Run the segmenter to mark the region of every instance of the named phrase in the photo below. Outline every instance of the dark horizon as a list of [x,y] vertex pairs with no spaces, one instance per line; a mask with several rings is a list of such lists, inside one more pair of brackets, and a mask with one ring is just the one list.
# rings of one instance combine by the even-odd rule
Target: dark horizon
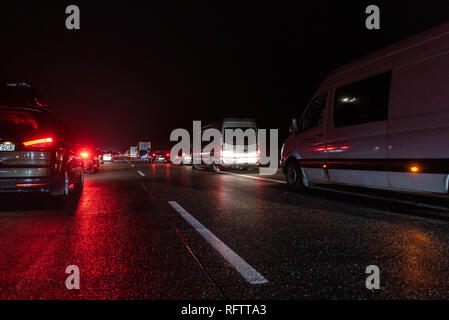
[[337,67],[357,58],[402,39],[440,24],[448,20],[449,5],[442,1],[434,1],[432,6],[400,5],[376,1],[381,10],[381,30],[369,31],[364,26],[366,1],[342,8],[333,2],[272,7],[264,5],[238,4],[181,4],[173,7],[162,5],[139,5],[123,7],[113,4],[77,3],[81,11],[81,30],[65,30],[65,7],[71,3],[63,1],[50,7],[39,4],[17,5],[0,5],[5,16],[2,22],[3,38],[1,48],[3,55],[0,71],[4,80],[21,80],[29,82],[45,97],[49,105],[68,120],[82,141],[91,141],[104,149],[111,148],[123,151],[139,141],[150,140],[156,148],[168,144],[171,130],[179,127],[191,129],[193,120],[212,121],[226,116],[254,117],[262,128],[280,128],[280,145],[288,132],[290,117],[298,116],[325,75]]

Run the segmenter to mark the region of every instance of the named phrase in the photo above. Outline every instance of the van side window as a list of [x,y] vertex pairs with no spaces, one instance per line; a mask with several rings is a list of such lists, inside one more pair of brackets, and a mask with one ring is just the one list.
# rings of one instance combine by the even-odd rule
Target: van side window
[[335,127],[341,127],[371,122],[387,120],[391,77],[391,72],[387,72],[382,74],[359,81],[336,89],[334,97],[333,120]]
[[310,104],[301,121],[300,126],[300,131],[305,131],[314,127],[322,123],[324,118],[324,110],[326,106],[327,97],[327,93],[324,93],[313,100]]

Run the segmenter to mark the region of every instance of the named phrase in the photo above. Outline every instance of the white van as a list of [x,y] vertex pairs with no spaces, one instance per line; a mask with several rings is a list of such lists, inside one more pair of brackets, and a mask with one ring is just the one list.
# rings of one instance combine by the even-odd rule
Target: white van
[[[243,170],[257,168],[259,164],[259,155],[257,143],[257,126],[256,121],[252,118],[223,118],[225,119],[203,126],[201,129],[201,137],[207,129],[217,129],[221,134],[222,139],[221,144],[222,148],[219,152],[219,158],[208,165],[203,162],[200,164],[192,164],[193,168],[197,169],[201,167],[206,167],[218,173],[222,168],[243,169]],[[248,128],[254,135],[252,138],[246,135],[244,140],[239,142],[232,139],[232,141],[227,141],[226,138],[227,130],[230,130],[229,134],[234,131],[241,129],[243,134],[249,134]],[[205,159],[212,155],[205,154],[202,152],[198,154],[193,153],[193,159]],[[203,141],[202,150],[209,141]]]
[[284,143],[281,154],[281,163],[288,185],[295,190],[315,184],[340,184],[428,194],[448,194],[449,160],[449,22],[351,63],[331,73],[319,87],[299,121],[292,120],[291,134]]

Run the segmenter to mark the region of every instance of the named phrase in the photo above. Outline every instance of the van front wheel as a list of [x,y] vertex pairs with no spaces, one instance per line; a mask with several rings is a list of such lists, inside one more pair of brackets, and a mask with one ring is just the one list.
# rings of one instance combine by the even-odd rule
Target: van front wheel
[[303,190],[304,188],[302,173],[301,169],[296,160],[292,160],[287,163],[287,166],[285,171],[286,181],[289,188],[293,191],[297,192]]

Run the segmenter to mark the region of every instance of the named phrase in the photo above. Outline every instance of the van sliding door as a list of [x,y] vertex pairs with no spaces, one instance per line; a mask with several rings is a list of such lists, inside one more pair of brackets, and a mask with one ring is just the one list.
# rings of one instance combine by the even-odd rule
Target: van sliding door
[[[449,53],[445,53],[398,68],[393,74],[389,125],[388,132],[388,170],[389,180],[392,188],[412,191],[442,193],[448,193],[449,155],[449,145],[448,141],[449,133]],[[408,58],[405,54],[397,60]]]
[[389,185],[386,169],[386,162],[387,156],[386,143],[388,108],[391,72],[388,72],[336,88],[334,92],[332,115],[328,130],[328,139],[326,149],[328,174],[331,182],[371,187],[388,187]]
[[299,127],[300,132],[297,136],[297,147],[302,158],[300,161],[301,167],[308,180],[321,183],[328,182],[328,178],[324,166],[325,157],[324,153],[326,138],[326,107],[328,103],[328,93],[326,92],[313,99],[307,108],[300,122]]

